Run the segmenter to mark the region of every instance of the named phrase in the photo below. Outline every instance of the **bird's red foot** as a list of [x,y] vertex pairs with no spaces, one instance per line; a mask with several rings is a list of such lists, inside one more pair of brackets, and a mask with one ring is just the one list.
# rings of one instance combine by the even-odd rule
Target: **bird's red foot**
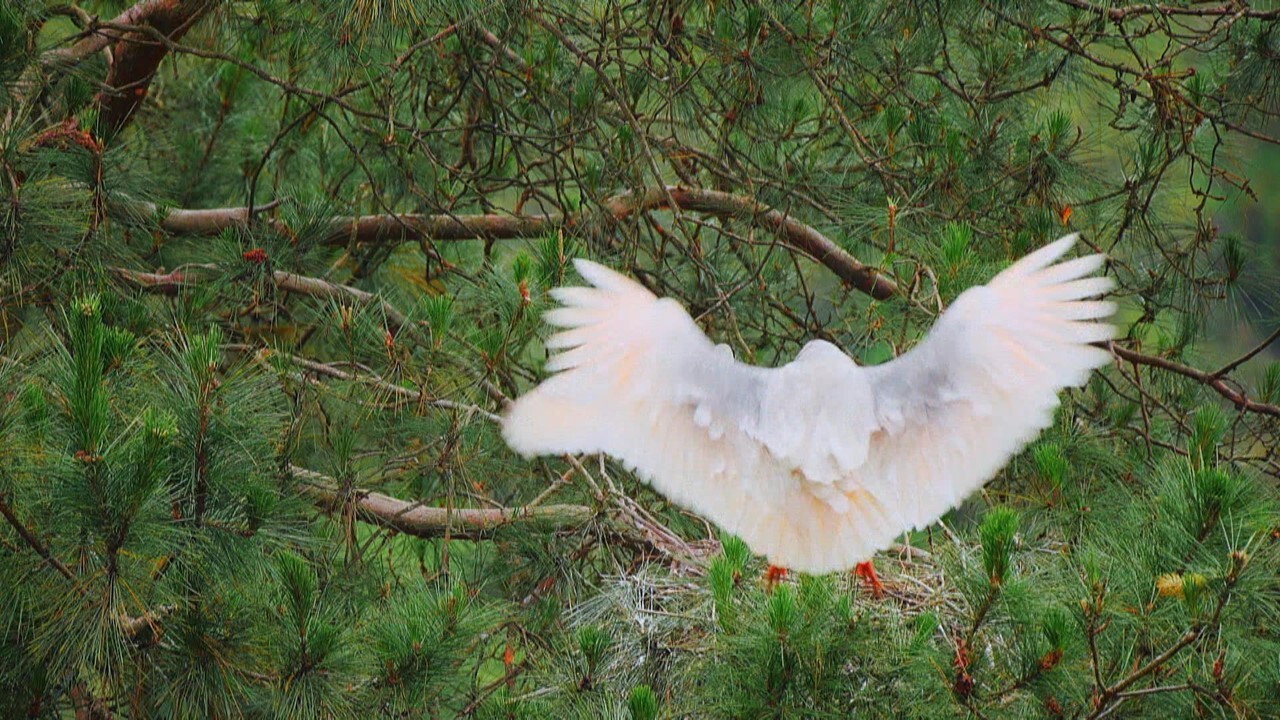
[[884,588],[877,576],[871,561],[858,563],[855,567],[854,572],[856,576],[864,580],[870,589],[873,597],[879,599],[883,597],[884,593]]
[[764,575],[764,579],[766,590],[770,591],[782,580],[787,576],[787,569],[783,567],[770,564],[765,571]]

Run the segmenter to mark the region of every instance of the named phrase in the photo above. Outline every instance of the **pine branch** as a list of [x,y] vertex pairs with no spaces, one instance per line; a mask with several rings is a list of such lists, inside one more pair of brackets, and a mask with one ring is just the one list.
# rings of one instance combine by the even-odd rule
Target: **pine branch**
[[1280,417],[1280,406],[1255,401],[1248,398],[1243,391],[1232,387],[1221,375],[1221,371],[1214,373],[1203,371],[1165,358],[1145,354],[1124,347],[1110,341],[1095,344],[1111,352],[1117,356],[1134,363],[1162,369],[1193,380],[1208,387],[1232,403],[1238,410]]
[[[114,39],[97,31],[98,24],[92,23],[82,32],[83,37],[70,47],[47,51],[41,58],[40,63],[44,67],[59,68],[69,68],[111,45]],[[147,23],[152,17],[168,13],[176,0],[141,0],[116,16],[111,22],[119,24],[130,25]]]
[[[76,575],[42,543],[39,539],[18,517],[3,495],[0,495],[0,513],[24,542],[61,576],[72,583],[79,594],[84,595],[87,589],[80,584]],[[165,606],[135,617],[123,613],[119,618],[119,626],[125,636],[137,642],[148,643],[159,636],[158,621],[175,610],[172,606]]]
[[[131,33],[119,38],[114,44],[112,52],[113,60],[105,81],[106,88],[97,95],[99,135],[115,135],[127,125],[147,94],[148,87],[157,69],[170,50],[166,44],[148,41],[141,35]],[[194,24],[217,4],[218,0],[170,0],[154,5],[151,12],[126,24],[145,25],[172,41],[180,39]]]
[[346,495],[339,490],[337,481],[324,475],[301,467],[290,465],[288,470],[292,477],[300,482],[299,488],[321,508],[332,511],[340,509],[348,503],[354,503],[358,519],[420,538],[441,538],[447,533],[453,539],[474,539],[488,536],[500,527],[526,523],[549,526],[556,529],[577,529],[590,521],[596,514],[590,507],[578,505],[549,505],[532,508],[441,508],[405,501],[374,491],[357,489]]
[[51,553],[37,537],[21,521],[2,495],[0,495],[0,512],[17,533],[28,546],[44,559],[47,564],[68,580],[75,582],[75,576],[67,566]]
[[[331,282],[323,279],[281,271],[273,271],[272,279],[278,289],[318,298],[378,307],[383,314],[390,329],[396,333],[411,323],[409,319],[401,312],[372,293],[349,286]],[[166,294],[176,294],[180,288],[201,283],[194,270],[217,271],[217,265],[189,265],[164,274],[143,272],[117,267],[109,268],[118,278],[138,287]]]
[[154,203],[129,201],[113,198],[108,201],[107,208],[108,214],[120,218],[157,218],[161,228],[174,236],[215,236],[224,229],[248,227],[248,219],[268,212],[281,205],[279,200],[253,207],[252,212],[246,207],[236,207],[201,209],[171,209],[163,210]]
[[[885,299],[899,292],[896,283],[858,260],[815,228],[749,197],[713,190],[675,186],[664,186],[616,195],[601,202],[613,222],[621,222],[638,213],[669,208],[672,202],[679,209],[722,217],[741,217],[778,233],[785,242],[831,270],[848,285],[875,298]],[[329,244],[407,242],[426,240],[517,239],[542,236],[560,229],[589,226],[597,219],[589,212],[564,215],[504,215],[496,214],[462,215],[450,214],[428,215],[417,214],[375,215],[335,218],[325,242]],[[249,209],[229,207],[205,210],[172,209],[162,213],[159,227],[174,235],[214,235],[229,227],[245,227]],[[144,216],[161,215],[155,204],[140,203],[114,206],[115,211]]]
[[[1159,670],[1170,660],[1188,646],[1196,641],[1207,632],[1217,627],[1223,612],[1246,561],[1240,556],[1232,555],[1233,568],[1225,579],[1225,585],[1220,594],[1210,617],[1206,622],[1197,623],[1164,651],[1110,686],[1103,688],[1099,686],[1100,692],[1093,712],[1088,716],[1089,720],[1099,720],[1108,715],[1122,702],[1130,696],[1125,691],[1138,681]],[[1169,691],[1178,688],[1164,688]],[[1113,705],[1112,700],[1118,701]]]
[[[331,365],[295,355],[287,355],[289,361],[309,372],[344,381],[363,383],[377,389],[418,404],[471,413],[495,423],[500,422],[500,416],[476,406],[445,399],[430,397],[425,393],[387,381],[375,375],[362,375],[345,371]],[[225,349],[242,352],[258,353],[258,358],[264,358],[266,352],[279,353],[279,351],[235,343],[223,345]],[[298,372],[297,377],[301,378],[302,374]]]
[[824,77],[823,69],[818,66],[818,62],[807,57],[807,46],[803,43],[783,24],[775,16],[767,3],[756,5],[770,14],[770,23],[802,58],[807,73],[827,105],[836,116],[841,127],[857,147],[862,168],[874,170],[880,179],[886,193],[892,193],[902,198],[906,193],[891,171],[882,166],[888,157],[878,155],[864,134],[859,131],[846,114],[838,97]]
[[1232,16],[1239,16],[1267,20],[1280,18],[1280,10],[1261,10],[1249,8],[1246,3],[1230,2],[1208,7],[1184,7],[1160,4],[1135,5],[1119,7],[1108,7],[1096,5],[1085,0],[1057,0],[1061,3],[1079,9],[1103,15],[1113,22],[1119,22],[1131,17],[1149,15],[1176,16],[1202,18]]
[[323,279],[281,271],[274,271],[271,276],[279,289],[315,297],[341,302],[351,302],[378,307],[384,315],[392,332],[398,332],[410,322],[405,315],[372,293],[349,286],[331,282]]
[[[610,76],[598,62],[580,48],[560,30],[559,24],[563,20],[550,21],[539,12],[530,12],[526,15],[554,37],[583,64],[591,68],[605,89],[613,98],[627,123],[637,139],[654,181],[661,183],[664,177],[642,126],[631,105],[617,87]],[[667,207],[679,218],[680,206],[672,194],[672,187],[660,184],[657,189],[663,196]]]

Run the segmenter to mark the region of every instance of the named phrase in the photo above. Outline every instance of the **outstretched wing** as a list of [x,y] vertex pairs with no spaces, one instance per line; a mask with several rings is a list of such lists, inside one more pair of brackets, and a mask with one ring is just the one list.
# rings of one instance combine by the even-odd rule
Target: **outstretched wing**
[[1078,239],[1071,234],[1019,260],[984,286],[973,287],[958,296],[919,345],[891,362],[865,369],[875,396],[876,431],[868,461],[859,471],[855,482],[895,514],[894,523],[905,530],[925,526],[959,503],[991,477],[1016,453],[1051,423],[1061,388],[1084,385],[1091,371],[1109,362],[1109,353],[1090,344],[1112,338],[1115,328],[1102,321],[1116,310],[1112,302],[1091,300],[1112,288],[1111,278],[1093,276],[1106,259],[1099,254],[1056,263]]
[[987,286],[964,293],[917,349],[882,367],[860,368],[837,348],[819,340],[806,345],[793,362],[773,370],[738,363],[726,346],[714,346],[675,300],[659,300],[639,284],[594,263],[576,260],[577,271],[595,287],[557,288],[552,296],[564,306],[548,313],[547,322],[565,328],[550,338],[547,347],[561,351],[547,363],[557,373],[511,405],[504,423],[504,437],[520,453],[605,452],[622,460],[657,490],[738,535],[775,564],[813,572],[847,568],[887,545],[904,530],[931,522],[983,482],[1050,420],[1059,387],[1082,382],[1090,369],[1106,361],[1106,354],[1085,344],[1110,335],[1110,327],[1089,321],[1111,313],[1110,305],[1079,300],[1106,290],[1105,279],[1081,279],[1101,265],[1099,256],[1050,265],[1071,246],[1068,237],[1012,266]]

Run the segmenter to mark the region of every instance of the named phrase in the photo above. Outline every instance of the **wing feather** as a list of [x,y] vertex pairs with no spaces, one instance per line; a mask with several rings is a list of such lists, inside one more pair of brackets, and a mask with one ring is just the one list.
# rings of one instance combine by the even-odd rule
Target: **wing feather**
[[840,349],[821,341],[810,342],[791,363],[772,370],[738,363],[726,346],[715,346],[675,300],[657,298],[643,286],[596,263],[575,260],[577,270],[593,287],[558,287],[551,294],[562,306],[547,313],[547,322],[561,329],[548,340],[550,377],[511,405],[504,421],[504,436],[513,449],[526,455],[576,452],[613,454],[660,492],[736,534],[776,564],[813,572],[848,568],[892,542],[902,531],[931,523],[995,474],[1008,459],[1051,422],[1061,388],[1084,383],[1090,371],[1108,361],[1109,354],[1088,344],[1111,337],[1114,329],[1100,321],[1115,312],[1113,303],[1088,299],[1109,290],[1110,280],[1093,275],[1105,262],[1098,254],[1057,263],[1076,238],[1069,235],[1023,258],[985,285],[962,293],[917,347],[881,367],[859,368]]
[[[1026,256],[984,286],[970,289],[956,299],[921,344],[894,361],[867,369],[875,395],[877,420],[886,432],[876,436],[872,453],[877,472],[869,465],[855,480],[879,496],[897,497],[902,529],[922,527],[941,516],[992,477],[1011,457],[1051,423],[1061,388],[1085,384],[1091,371],[1109,361],[1109,353],[1089,344],[1114,336],[1114,327],[1100,321],[1115,312],[1114,303],[1086,300],[1112,288],[1110,278],[1084,276],[1101,268],[1103,256],[1093,255],[1055,264],[1077,238],[1073,234]],[[908,470],[899,467],[911,457],[928,458],[926,463]]]

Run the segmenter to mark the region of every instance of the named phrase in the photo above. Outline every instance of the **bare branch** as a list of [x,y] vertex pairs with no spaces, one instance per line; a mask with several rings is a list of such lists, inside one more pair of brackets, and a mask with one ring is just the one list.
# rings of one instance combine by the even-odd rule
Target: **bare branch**
[[555,528],[576,529],[588,523],[596,514],[590,507],[578,505],[545,505],[532,508],[440,508],[409,502],[370,490],[355,490],[345,494],[338,489],[336,481],[314,471],[291,465],[288,472],[300,482],[299,488],[320,507],[329,510],[335,510],[353,502],[359,519],[417,537],[428,538],[450,537],[456,539],[472,539],[486,536],[501,527],[515,523],[544,524]]
[[1267,20],[1280,18],[1280,10],[1261,10],[1249,8],[1246,3],[1228,2],[1217,5],[1198,7],[1173,6],[1155,3],[1120,7],[1107,7],[1096,5],[1085,0],[1058,0],[1058,2],[1072,7],[1106,16],[1110,21],[1119,22],[1131,17],[1151,15],[1194,17],[1217,17],[1238,15],[1250,18]]
[[1239,410],[1264,414],[1280,418],[1280,406],[1255,401],[1248,398],[1243,391],[1234,388],[1218,373],[1207,372],[1161,357],[1149,355],[1123,347],[1113,342],[1106,342],[1097,344],[1119,357],[1134,363],[1159,368],[1196,381],[1209,387],[1232,403]]
[[[708,189],[665,186],[616,195],[602,202],[614,221],[622,221],[639,212],[668,209],[673,201],[679,209],[722,217],[740,217],[778,233],[785,242],[831,270],[847,284],[879,300],[897,294],[897,283],[861,262],[815,228],[751,198]],[[425,215],[419,214],[375,215],[335,218],[326,241],[333,244],[405,242],[425,240],[515,239],[541,236],[559,229],[589,225],[594,218],[587,213],[564,215]],[[161,228],[174,235],[212,235],[230,227],[246,226],[248,208],[219,208],[206,210],[169,209],[160,219]],[[156,215],[160,211],[151,203],[138,203],[129,210],[140,215]]]
[[[95,32],[92,23],[80,40],[70,47],[50,51],[41,56],[41,65],[48,67],[71,67],[112,44],[113,39],[104,34]],[[168,12],[176,0],[141,0],[112,19],[112,23],[129,25],[145,23],[153,16]]]
[[[410,323],[409,319],[401,312],[372,293],[349,286],[331,282],[323,279],[281,271],[274,271],[271,278],[278,289],[324,299],[378,307],[385,317],[389,328],[394,332],[398,332]],[[176,294],[180,288],[200,283],[191,273],[196,270],[217,270],[217,266],[207,265],[192,265],[165,273],[150,273],[115,267],[110,269],[118,278],[134,285],[165,294]]]

